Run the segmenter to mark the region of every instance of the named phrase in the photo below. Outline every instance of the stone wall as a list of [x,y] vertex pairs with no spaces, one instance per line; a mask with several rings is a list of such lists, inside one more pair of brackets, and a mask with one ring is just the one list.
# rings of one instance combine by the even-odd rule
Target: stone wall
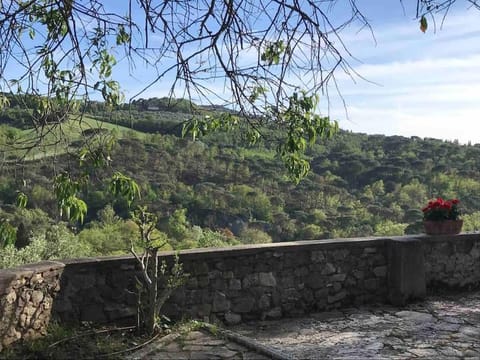
[[229,250],[210,253],[208,257],[188,256],[181,258],[190,277],[185,287],[176,292],[165,309],[168,315],[176,315],[187,314],[192,317],[236,323],[251,319],[279,318],[285,316],[295,316],[314,311],[328,310],[368,302],[381,301],[385,300],[387,267],[383,241],[364,240],[348,242],[301,242],[260,247],[256,246],[235,251]]
[[[166,314],[173,317],[188,316],[195,318],[224,321],[231,324],[250,319],[275,318],[331,309],[374,301],[384,301],[387,293],[386,279],[387,271],[384,239],[352,239],[344,241],[336,240],[299,242],[245,246],[222,249],[209,249],[182,251],[179,258],[189,276],[185,286],[175,292],[165,307]],[[134,316],[136,300],[134,275],[139,274],[132,259],[128,257],[66,261],[61,284],[62,290],[55,302],[54,312],[61,320],[101,321],[128,320]],[[161,257],[171,262],[172,254],[166,254]]]
[[[480,234],[463,234],[454,236],[411,236],[387,238],[325,240],[243,246],[220,249],[198,249],[182,251],[179,256],[186,272],[190,274],[187,283],[175,292],[164,308],[167,315],[174,317],[184,316],[232,324],[251,319],[280,318],[374,302],[389,302],[401,305],[412,299],[423,298],[426,294],[447,288],[474,287],[480,285]],[[135,275],[140,275],[132,256],[118,257],[68,260],[61,262],[47,262],[6,270],[0,270],[1,312],[2,321],[1,336],[2,344],[6,345],[19,338],[41,335],[51,315],[65,322],[91,321],[96,322],[132,322],[136,313]],[[173,253],[163,253],[161,259],[172,262]]]
[[451,237],[445,236],[427,237],[427,236],[420,238],[424,246],[425,266],[425,273],[426,285],[430,292],[434,292],[439,289],[468,289],[480,286],[480,234],[462,234],[462,235]]
[[62,263],[46,261],[41,263],[0,271],[0,351],[4,347],[20,339],[31,339],[45,334],[51,315],[53,300],[56,294],[60,289],[59,280],[64,264]]

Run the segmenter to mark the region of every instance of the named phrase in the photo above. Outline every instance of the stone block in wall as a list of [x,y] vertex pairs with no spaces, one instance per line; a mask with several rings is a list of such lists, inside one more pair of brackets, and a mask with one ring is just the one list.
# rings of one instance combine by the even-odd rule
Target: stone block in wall
[[201,276],[197,277],[197,283],[199,288],[205,288],[209,285],[210,281],[208,276]]
[[196,307],[196,311],[199,317],[203,318],[206,317],[210,316],[211,313],[213,309],[212,310],[212,305],[208,304],[201,304]]
[[[322,288],[326,286],[326,283],[325,276],[321,275],[321,273],[318,272],[310,274],[306,281],[306,285],[310,288],[314,289],[318,289]],[[292,281],[292,285],[293,287],[293,283]]]
[[209,268],[207,263],[203,261],[202,262],[198,262],[193,265],[193,270],[195,275],[204,275],[209,273]]
[[268,272],[268,271],[272,270],[272,265],[271,263],[260,260],[254,264],[254,271],[257,272]]
[[278,319],[282,317],[282,311],[281,307],[278,306],[271,309],[263,314],[263,317],[267,319]]
[[241,315],[235,313],[229,312],[225,314],[225,320],[226,324],[231,325],[235,325],[241,323],[242,319]]
[[271,287],[275,287],[277,284],[276,279],[272,272],[262,272],[258,274],[258,282],[260,286]]
[[338,302],[342,300],[347,296],[347,292],[344,290],[341,291],[333,295],[328,296],[327,300],[328,304],[330,304]]
[[373,273],[378,277],[385,277],[387,274],[387,266],[378,266],[373,269]]
[[359,279],[364,279],[365,275],[365,272],[361,270],[356,269],[358,270],[354,270],[352,273],[355,278],[361,280]]
[[317,263],[322,262],[325,260],[325,256],[323,251],[312,251],[311,256],[311,262],[313,263]]
[[330,262],[329,262],[325,264],[325,266],[322,271],[322,275],[328,275],[332,274],[336,272],[336,267]]
[[392,304],[397,305],[404,305],[409,299],[423,299],[426,295],[425,264],[423,247],[420,239],[411,238],[403,238],[396,240],[394,239],[388,242],[388,283],[389,299]]
[[377,253],[377,248],[373,247],[365,247],[363,250],[363,255],[369,256],[369,255]]
[[346,277],[346,274],[335,274],[330,277],[329,276],[329,281],[332,282],[341,282],[345,281]]
[[478,260],[480,257],[480,246],[478,242],[472,248],[470,252],[470,255],[473,259]]
[[227,282],[225,279],[221,278],[217,278],[213,280],[211,280],[211,288],[215,290],[225,290],[227,287]]
[[457,255],[470,253],[471,251],[474,247],[474,241],[471,239],[464,239],[466,240],[451,242],[454,247],[454,251]]
[[258,284],[259,278],[259,277],[258,273],[252,273],[254,274],[249,274],[244,277],[242,281],[242,287],[243,289],[247,289]]
[[364,287],[366,290],[373,291],[377,290],[379,285],[378,284],[378,279],[374,278],[372,278],[364,280]]
[[242,284],[241,280],[233,278],[229,280],[228,289],[231,290],[241,290],[242,286]]
[[108,304],[104,306],[104,311],[106,318],[110,321],[117,321],[125,319],[130,320],[135,319],[137,314],[137,310],[136,306],[127,306],[119,304]]
[[303,277],[310,273],[310,271],[308,267],[306,266],[300,266],[294,270],[294,275],[298,277]]
[[225,294],[219,291],[216,291],[213,297],[213,304],[212,311],[215,312],[224,312],[229,310],[230,308],[230,302],[227,298]]
[[[282,275],[279,280],[279,283],[280,287],[285,288],[289,288],[294,287],[295,281],[295,279],[293,275],[290,274],[292,273],[287,273],[286,275]],[[312,273],[312,278],[315,277]]]
[[86,321],[98,323],[105,323],[108,319],[106,314],[104,310],[104,306],[100,304],[90,304],[86,306],[85,306],[81,309],[80,316],[80,320],[82,321]]
[[349,254],[349,251],[346,249],[340,249],[332,252],[332,255],[333,259],[339,262],[340,262],[346,258]]
[[271,305],[271,295],[269,294],[264,294],[259,298],[258,303],[258,308],[261,310],[269,309]]
[[251,296],[245,295],[247,296],[235,299],[232,305],[232,311],[236,313],[247,313],[251,312],[254,308],[255,303],[255,299]]

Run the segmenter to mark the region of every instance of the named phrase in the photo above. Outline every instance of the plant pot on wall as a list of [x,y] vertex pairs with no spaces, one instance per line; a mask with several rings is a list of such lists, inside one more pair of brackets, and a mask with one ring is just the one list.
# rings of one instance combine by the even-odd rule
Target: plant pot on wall
[[445,220],[439,221],[425,220],[424,225],[425,233],[429,235],[452,235],[460,233],[463,225],[463,220]]

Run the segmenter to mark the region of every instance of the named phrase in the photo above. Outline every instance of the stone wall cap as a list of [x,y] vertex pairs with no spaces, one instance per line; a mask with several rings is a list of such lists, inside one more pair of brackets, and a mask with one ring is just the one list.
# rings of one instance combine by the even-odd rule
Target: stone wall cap
[[0,269],[0,274],[13,274],[17,278],[25,276],[30,276],[36,273],[41,273],[53,270],[63,269],[66,265],[62,262],[56,261],[40,261],[42,262],[21,265],[16,267],[5,269]]
[[63,269],[66,265],[61,262],[53,261],[43,261],[38,263],[28,264],[23,265],[12,268],[4,269],[0,269],[0,294],[4,293],[6,289],[8,289],[14,280],[24,277],[30,277],[35,274],[39,274],[53,270]]
[[[182,261],[186,259],[206,259],[214,257],[224,257],[239,256],[262,253],[270,251],[286,251],[290,252],[299,251],[306,251],[323,250],[348,247],[383,247],[388,238],[384,237],[366,237],[364,238],[348,238],[317,240],[306,240],[275,243],[238,245],[229,247],[217,248],[199,248],[177,251],[165,251],[159,252],[159,256],[165,258],[170,258],[178,253]],[[73,267],[82,266],[88,264],[102,266],[111,266],[118,262],[122,264],[127,262],[134,264],[136,259],[131,255],[121,255],[119,256],[110,256],[90,258],[67,259],[62,261],[68,268]]]
[[475,241],[480,241],[480,233],[460,233],[462,234],[450,235],[428,235],[424,234],[420,235],[418,235],[415,237],[423,242],[449,242],[474,240]]
[[[437,242],[469,240],[473,240],[480,241],[480,234],[476,233],[464,234],[454,235],[440,235],[436,236],[424,235],[413,235],[381,237],[345,238],[318,240],[304,240],[288,242],[240,245],[221,248],[201,248],[182,250],[178,252],[181,259],[199,260],[217,257],[227,257],[257,254],[271,251],[278,252],[312,251],[319,250],[328,250],[343,247],[383,247],[389,242]],[[135,260],[132,255],[128,255],[97,257],[93,258],[65,259],[60,262],[49,261],[15,268],[15,272],[21,269],[24,271],[38,271],[39,266],[47,268],[53,266],[61,267],[63,265],[70,267],[83,266],[87,264],[102,266],[109,266],[127,263],[135,264]],[[159,252],[159,256],[165,258],[171,258],[176,252],[174,251]]]
[[107,256],[87,258],[82,258],[68,259],[60,260],[67,266],[73,266],[78,264],[79,265],[89,263],[107,263],[120,262],[122,263],[126,261],[133,261],[134,259],[133,255],[119,255],[115,256]]
[[[324,250],[337,248],[354,247],[364,247],[368,246],[377,247],[383,247],[387,239],[384,237],[370,237],[366,238],[337,239],[315,240],[302,240],[300,241],[260,244],[240,245],[222,248],[201,248],[178,251],[181,258],[193,258],[197,257],[202,258],[217,257],[238,256],[252,254],[256,254],[271,251],[286,251],[290,252],[299,251],[305,251]],[[167,256],[171,256],[176,252],[163,252],[159,255]]]
[[17,277],[15,272],[10,270],[11,269],[3,269],[5,270],[0,270],[0,294],[4,294],[11,284]]

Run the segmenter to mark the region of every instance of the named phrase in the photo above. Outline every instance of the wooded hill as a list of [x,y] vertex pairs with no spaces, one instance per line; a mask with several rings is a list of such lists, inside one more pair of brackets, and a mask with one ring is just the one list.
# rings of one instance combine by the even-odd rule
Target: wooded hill
[[[193,227],[219,231],[223,234],[253,242],[294,240],[381,235],[396,235],[421,232],[421,209],[430,198],[441,196],[445,198],[458,197],[461,201],[466,232],[480,229],[480,145],[465,145],[433,139],[409,138],[398,136],[368,135],[342,131],[332,139],[316,143],[308,152],[312,169],[310,174],[297,185],[290,180],[275,152],[275,143],[268,137],[252,147],[237,134],[218,133],[193,141],[179,137],[182,122],[191,116],[182,102],[182,111],[171,112],[157,105],[146,105],[144,100],[130,109],[119,109],[113,112],[103,111],[102,104],[95,104],[88,108],[88,115],[100,123],[109,122],[107,133],[113,132],[118,139],[112,157],[111,167],[133,177],[141,185],[143,196],[141,202],[148,205],[162,219],[158,227],[172,236]],[[30,198],[28,208],[42,208],[52,219],[59,219],[51,189],[54,165],[57,172],[63,167],[72,167],[75,160],[67,154],[57,155],[56,160],[49,156],[13,166],[4,163],[0,179],[0,204],[6,205],[14,202],[15,190],[20,187]],[[89,207],[86,223],[76,225],[76,233],[98,223],[110,203],[120,217],[128,217],[127,204],[110,197],[100,181],[94,182],[82,194]],[[1,122],[5,122],[6,113],[10,118],[8,124],[18,126],[14,112],[25,114],[25,110],[5,109]],[[5,143],[15,130],[11,126],[1,125],[0,138]],[[196,246],[187,240],[181,247]],[[70,146],[68,151],[75,154],[75,146]],[[267,135],[275,131],[266,129]]]

